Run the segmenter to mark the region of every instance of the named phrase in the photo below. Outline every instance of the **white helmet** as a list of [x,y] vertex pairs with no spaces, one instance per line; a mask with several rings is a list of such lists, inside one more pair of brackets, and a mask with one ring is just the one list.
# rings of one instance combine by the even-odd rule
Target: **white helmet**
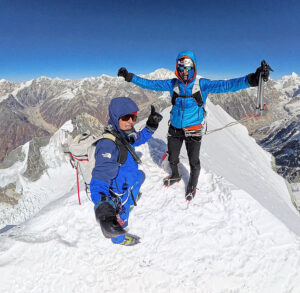
[[184,67],[193,67],[194,65],[192,59],[188,58],[182,58],[178,60],[177,65],[177,66]]

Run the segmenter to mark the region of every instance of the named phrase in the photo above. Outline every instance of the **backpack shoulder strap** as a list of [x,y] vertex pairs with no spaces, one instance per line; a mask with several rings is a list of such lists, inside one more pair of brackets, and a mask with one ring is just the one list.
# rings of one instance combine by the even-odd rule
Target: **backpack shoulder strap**
[[107,133],[107,132],[103,134],[102,137],[103,138],[109,139],[115,142],[116,141],[116,137],[110,133]]
[[196,92],[200,91],[201,94],[201,91],[199,83],[200,79],[196,77],[192,90],[192,94],[196,93]]
[[128,150],[127,149],[122,142],[113,135],[114,134],[108,133],[104,133],[102,138],[110,139],[111,140],[115,143],[118,148],[119,152],[118,162],[121,166],[122,165],[126,162],[128,154]]
[[[196,78],[192,89],[192,96],[187,96],[189,97],[193,97],[200,108],[201,107],[203,106],[203,101],[200,87],[199,83],[200,79],[198,78]],[[174,106],[177,98],[179,97],[180,93],[179,87],[178,84],[178,80],[177,78],[173,89],[172,101],[172,105]]]
[[[137,154],[134,149],[130,144],[120,133],[113,129],[114,128],[110,125],[109,124],[106,128],[106,132],[107,132],[113,135],[116,139],[116,144],[120,146],[120,148],[125,147],[126,151],[127,151],[126,155],[126,159],[129,151],[135,161],[139,164],[141,163],[141,160]],[[126,160],[125,158],[125,160],[124,163]],[[122,152],[122,149],[121,150]]]
[[199,83],[200,79],[198,78],[197,77],[193,86],[192,92],[192,96],[195,100],[199,107],[202,107],[203,106],[203,102],[201,90]]

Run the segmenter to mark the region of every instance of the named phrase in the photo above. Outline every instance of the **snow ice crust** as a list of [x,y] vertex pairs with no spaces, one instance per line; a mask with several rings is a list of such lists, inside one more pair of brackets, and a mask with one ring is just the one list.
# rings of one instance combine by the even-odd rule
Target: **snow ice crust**
[[[99,226],[95,220],[92,203],[87,199],[82,191],[82,206],[78,205],[75,187],[75,172],[63,156],[59,146],[65,139],[64,131],[71,131],[72,127],[69,122],[51,138],[50,144],[42,149],[43,157],[49,168],[46,175],[34,183],[24,183],[23,188],[28,188],[27,199],[16,209],[16,213],[35,204],[40,211],[32,218],[0,235],[0,292],[7,292],[221,292],[300,292],[300,218],[291,203],[284,180],[271,169],[271,157],[250,138],[245,127],[239,125],[205,136],[202,143],[201,156],[202,167],[196,197],[188,206],[184,199],[185,186],[188,180],[189,166],[185,148],[181,150],[180,165],[183,181],[167,189],[162,188],[162,180],[167,174],[161,163],[161,158],[167,147],[166,135],[170,108],[163,112],[164,119],[149,143],[137,148],[143,162],[140,168],[146,173],[146,180],[141,190],[143,194],[130,216],[129,231],[140,236],[143,242],[133,247],[125,247],[113,244],[103,237]],[[208,128],[215,129],[234,120],[220,108],[208,102]],[[136,127],[144,127],[145,120]],[[17,224],[6,219],[8,224]]]

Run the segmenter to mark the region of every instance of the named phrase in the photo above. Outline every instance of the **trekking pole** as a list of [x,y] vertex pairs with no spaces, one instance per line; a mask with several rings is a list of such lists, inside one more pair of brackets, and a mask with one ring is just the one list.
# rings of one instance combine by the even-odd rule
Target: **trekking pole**
[[256,117],[258,115],[260,110],[261,110],[262,94],[262,74],[260,71],[259,80],[257,92],[256,109],[256,114],[255,112]]
[[261,87],[261,91],[260,96],[261,94],[260,110],[260,114],[263,115],[263,111],[266,109],[266,105],[264,101],[264,83],[265,83],[263,79],[262,78],[262,73],[260,77]]
[[273,69],[269,66],[265,60],[262,60],[261,63],[261,67],[263,70],[261,73],[260,71],[258,89],[257,94],[256,111],[256,115],[263,115],[264,110],[266,109],[266,105],[264,99],[264,83],[267,82],[268,78],[268,74],[266,74],[270,71],[273,71]]

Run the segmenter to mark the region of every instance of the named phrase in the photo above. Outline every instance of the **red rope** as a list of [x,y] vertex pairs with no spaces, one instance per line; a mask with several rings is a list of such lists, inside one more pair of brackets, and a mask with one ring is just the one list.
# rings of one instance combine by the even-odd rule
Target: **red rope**
[[82,161],[88,161],[88,158],[83,159],[79,159],[74,156],[70,153],[69,152],[70,157],[75,160],[77,161],[76,168],[77,185],[78,197],[79,205],[81,205],[80,195],[79,176],[78,172],[79,162]]
[[253,116],[254,115],[251,111],[249,114],[250,115],[245,116],[243,119],[249,118]]
[[78,166],[79,162],[77,162],[76,169],[77,182],[77,186],[78,196],[79,205],[81,205],[80,197],[79,182],[78,170]]
[[88,158],[84,159],[81,159],[77,158],[70,153],[69,154],[71,157],[72,158],[75,160],[80,161],[88,161]]

